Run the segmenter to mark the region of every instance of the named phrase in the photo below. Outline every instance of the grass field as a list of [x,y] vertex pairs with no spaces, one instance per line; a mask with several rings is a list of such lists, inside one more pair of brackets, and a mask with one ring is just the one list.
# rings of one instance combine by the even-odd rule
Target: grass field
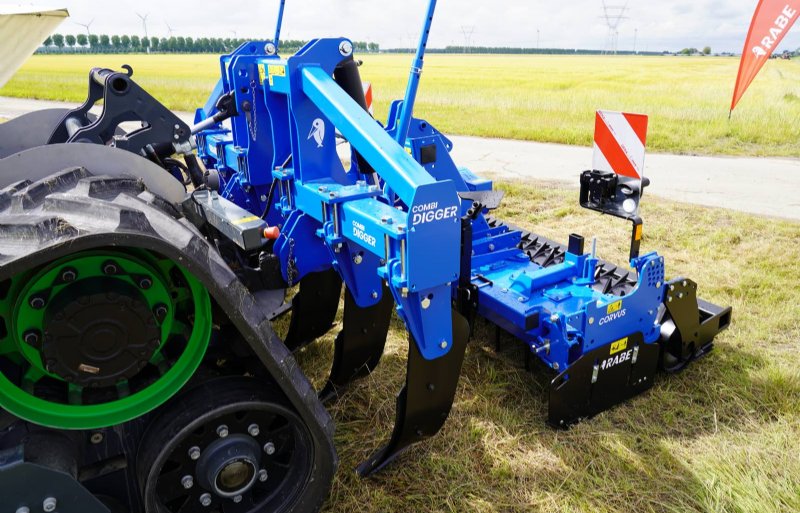
[[[715,351],[680,375],[660,376],[650,392],[564,432],[545,427],[546,389],[540,378],[521,367],[522,350],[509,340],[499,355],[492,348],[493,329],[481,324],[469,347],[453,411],[440,435],[412,449],[376,478],[360,481],[353,468],[388,438],[394,415],[394,397],[404,378],[407,345],[403,328],[395,321],[383,361],[371,376],[353,385],[331,408],[337,424],[336,445],[343,460],[325,511],[348,513],[425,512],[760,513],[800,512],[800,328],[800,289],[796,286],[800,268],[800,224],[667,202],[651,197],[643,207],[646,224],[643,250],[659,249],[666,258],[668,276],[685,275],[698,281],[703,298],[734,307],[734,325],[717,339]],[[614,261],[624,261],[627,230],[623,223],[578,208],[575,193],[541,184],[502,183],[508,197],[498,216],[562,241],[572,232],[600,236],[600,255]],[[300,352],[298,359],[318,386],[324,382],[336,328],[331,335]]]
[[[431,55],[427,57],[424,78],[416,113],[447,133],[589,145],[593,135],[593,113],[598,108],[647,113],[650,117],[649,150],[674,153],[779,156],[800,157],[800,63],[793,61],[770,61],[729,122],[727,113],[739,61],[732,58],[698,58],[652,57]],[[34,56],[2,90],[1,95],[82,102],[86,94],[87,71],[94,66],[118,67],[125,62],[133,65],[138,81],[171,109],[192,111],[203,103],[218,77],[218,58],[208,55],[138,55],[60,56]],[[383,120],[390,100],[402,97],[411,57],[405,55],[364,55],[363,78],[374,82],[378,117]]]

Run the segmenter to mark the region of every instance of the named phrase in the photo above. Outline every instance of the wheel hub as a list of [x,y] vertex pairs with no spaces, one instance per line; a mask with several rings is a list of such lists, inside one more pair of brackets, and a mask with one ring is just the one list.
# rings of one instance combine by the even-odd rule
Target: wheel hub
[[215,441],[204,451],[202,456],[198,461],[198,476],[203,487],[224,498],[230,498],[247,492],[255,483],[260,465],[260,448],[258,442],[252,437],[245,435],[232,435]]
[[157,317],[147,305],[147,299],[132,285],[116,279],[99,277],[81,281],[65,288],[46,307],[42,356],[48,370],[68,382],[91,387],[105,387],[133,377],[145,367],[161,344],[161,335]]

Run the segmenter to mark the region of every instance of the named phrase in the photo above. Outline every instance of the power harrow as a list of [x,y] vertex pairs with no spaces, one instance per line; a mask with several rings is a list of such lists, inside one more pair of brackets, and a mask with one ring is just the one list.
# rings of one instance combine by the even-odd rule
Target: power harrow
[[[435,5],[431,0],[404,99],[392,104],[385,127],[369,114],[352,42],[346,38],[315,39],[289,58],[279,55],[282,1],[275,39],[249,42],[220,59],[220,81],[190,127],[134,82],[131,70],[92,69],[87,100],[79,109],[39,111],[0,125],[0,509],[11,512],[151,513],[316,511],[325,499],[337,464],[332,421],[322,404],[344,393],[348,383],[373,371],[381,359],[393,311],[409,330],[407,380],[397,398],[395,427],[387,444],[357,468],[362,477],[377,472],[410,446],[439,432],[451,409],[472,325],[484,318],[523,343],[549,374],[549,423],[564,428],[647,390],[660,370],[676,371],[711,349],[714,336],[729,324],[731,311],[697,299],[697,285],[687,278],[665,279],[665,259],[654,252],[640,254],[642,220],[636,213],[645,181],[592,169],[581,174],[581,205],[632,222],[630,266],[617,266],[599,259],[576,233],[563,245],[492,218],[503,195],[451,159],[452,141],[412,112]],[[342,296],[344,312],[327,386],[314,391],[291,354],[333,329]],[[272,326],[282,316],[290,316],[285,335],[279,338]],[[89,112],[102,99],[101,114]]]

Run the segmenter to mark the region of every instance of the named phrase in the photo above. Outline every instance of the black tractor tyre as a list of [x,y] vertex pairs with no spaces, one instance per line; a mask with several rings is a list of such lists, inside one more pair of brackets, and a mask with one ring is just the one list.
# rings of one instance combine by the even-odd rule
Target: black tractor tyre
[[[307,428],[313,443],[313,457],[310,476],[302,493],[289,511],[317,512],[328,495],[338,461],[333,443],[333,421],[317,397],[316,392],[284,344],[274,333],[270,323],[253,296],[193,224],[181,216],[178,204],[152,193],[145,184],[153,178],[142,179],[136,176],[125,176],[112,161],[120,150],[89,145],[75,144],[66,146],[92,148],[91,161],[74,166],[79,157],[72,154],[69,169],[58,168],[55,161],[52,169],[30,169],[8,165],[8,159],[0,160],[0,284],[14,276],[74,253],[99,248],[136,248],[154,252],[181,264],[206,287],[216,305],[225,313]],[[27,176],[41,176],[47,172],[47,176],[36,181],[18,179]],[[53,150],[46,146],[29,150],[24,153]],[[112,176],[104,175],[105,165],[113,169]],[[97,159],[98,154],[106,155],[107,159]]]

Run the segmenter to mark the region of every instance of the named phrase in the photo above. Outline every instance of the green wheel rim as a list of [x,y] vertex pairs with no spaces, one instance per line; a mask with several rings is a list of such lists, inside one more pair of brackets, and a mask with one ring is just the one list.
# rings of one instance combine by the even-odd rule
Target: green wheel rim
[[[0,285],[0,369],[4,370],[17,365],[17,374],[0,371],[0,406],[19,418],[45,426],[64,429],[95,429],[122,423],[140,416],[158,407],[180,390],[195,372],[204,358],[212,330],[211,301],[208,293],[199,281],[178,264],[144,251],[103,250],[78,253],[51,263],[39,269],[14,278],[8,283]],[[25,333],[34,328],[44,330],[45,310],[33,308],[31,298],[46,294],[53,297],[72,284],[58,281],[66,270],[74,271],[78,279],[96,278],[105,275],[107,279],[133,283],[145,277],[149,279],[146,290],[139,289],[148,308],[165,304],[167,312],[160,323],[161,342],[148,363],[158,369],[159,376],[136,390],[131,390],[128,380],[121,380],[115,385],[117,398],[102,402],[83,404],[85,388],[70,383],[49,371],[39,350],[25,342]],[[44,378],[66,389],[67,401],[63,402],[37,396],[34,392],[36,383]],[[164,354],[165,349],[173,349],[171,345],[182,348],[180,355],[171,359]],[[118,272],[110,276],[102,270],[109,261],[117,266]]]

